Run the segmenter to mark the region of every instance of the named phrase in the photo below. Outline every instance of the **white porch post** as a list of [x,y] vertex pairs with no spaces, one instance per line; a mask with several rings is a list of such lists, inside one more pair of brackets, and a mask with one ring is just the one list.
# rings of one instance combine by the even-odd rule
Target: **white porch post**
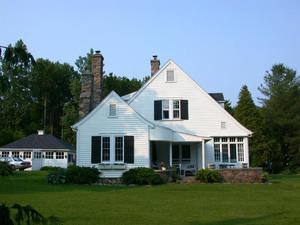
[[169,142],[169,164],[171,168],[172,166],[172,144],[173,143]]
[[205,144],[203,139],[202,142],[202,169],[205,169]]

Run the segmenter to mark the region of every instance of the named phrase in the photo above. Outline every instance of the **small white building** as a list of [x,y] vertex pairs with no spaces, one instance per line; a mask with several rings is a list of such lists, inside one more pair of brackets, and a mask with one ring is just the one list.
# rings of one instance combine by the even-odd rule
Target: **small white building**
[[[174,62],[169,59],[161,69],[159,60],[155,57],[151,61],[152,76],[139,91],[121,97],[113,91],[98,104],[92,103],[92,111],[88,112],[83,106],[88,103],[88,86],[82,86],[84,91],[81,96],[82,102],[81,120],[72,127],[77,132],[76,161],[79,166],[96,166],[101,170],[104,177],[113,178],[120,177],[123,172],[131,168],[140,167],[156,168],[178,166],[184,171],[192,170],[196,171],[202,168],[236,168],[249,167],[249,160],[248,139],[252,132],[243,126],[224,109],[223,94],[211,95],[201,87]],[[103,69],[103,56],[98,52],[93,57],[93,69]],[[102,71],[93,71],[94,89],[101,78]]]
[[6,157],[10,156],[15,157],[19,157],[26,161],[31,162],[32,170],[39,170],[42,166],[60,167],[65,168],[71,163],[75,162],[75,152],[70,145],[65,143],[51,134],[46,134],[42,131],[38,131],[38,134],[32,134],[28,136],[8,144],[0,148],[0,157]]

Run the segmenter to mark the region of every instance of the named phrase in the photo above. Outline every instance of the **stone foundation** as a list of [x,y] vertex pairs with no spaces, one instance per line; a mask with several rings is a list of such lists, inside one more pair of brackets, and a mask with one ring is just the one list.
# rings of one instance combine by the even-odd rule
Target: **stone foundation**
[[122,184],[121,179],[119,178],[101,178],[98,180],[98,184],[103,185],[111,185]]
[[263,172],[262,168],[247,168],[243,169],[221,169],[217,171],[220,173],[224,180],[224,182],[235,183],[261,183],[265,182],[265,177],[263,176]]

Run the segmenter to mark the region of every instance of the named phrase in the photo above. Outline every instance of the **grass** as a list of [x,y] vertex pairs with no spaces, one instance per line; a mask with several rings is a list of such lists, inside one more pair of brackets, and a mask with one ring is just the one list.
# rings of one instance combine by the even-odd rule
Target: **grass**
[[116,225],[153,224],[208,225],[239,225],[243,224],[272,225],[278,224],[283,225],[300,224],[300,175],[277,175],[272,177],[272,184],[172,184],[156,186],[127,187],[89,185],[49,185],[46,181],[47,171],[39,172],[22,172],[10,177],[0,177],[0,201],[8,204],[19,203],[24,205],[29,204],[46,216],[54,215],[60,217],[65,225],[88,225],[111,224]]

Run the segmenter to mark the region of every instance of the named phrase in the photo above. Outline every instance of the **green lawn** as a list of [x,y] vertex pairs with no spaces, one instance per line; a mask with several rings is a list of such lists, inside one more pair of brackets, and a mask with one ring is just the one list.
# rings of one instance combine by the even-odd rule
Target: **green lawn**
[[198,224],[207,225],[227,225],[254,224],[287,225],[300,224],[300,175],[281,175],[273,176],[271,184],[171,184],[158,186],[128,187],[121,187],[90,185],[50,185],[46,183],[46,172],[23,172],[10,177],[0,178],[0,202],[30,204],[45,216],[53,215],[60,217],[65,225],[71,225],[126,224],[130,225],[155,224],[165,225],[178,224],[194,225]]

